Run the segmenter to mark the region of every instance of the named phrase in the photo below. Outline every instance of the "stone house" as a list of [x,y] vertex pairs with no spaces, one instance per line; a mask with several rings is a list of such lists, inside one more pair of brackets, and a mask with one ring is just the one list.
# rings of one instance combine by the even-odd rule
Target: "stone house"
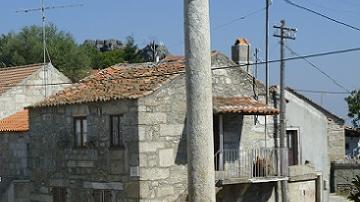
[[[41,64],[36,64],[4,68],[0,68],[0,120],[22,110],[26,107],[42,100],[47,96],[51,95],[64,88],[65,84],[71,83],[70,79],[65,76],[60,72],[49,62],[45,67]],[[52,85],[54,84],[64,84],[62,85]]]
[[[45,91],[47,95],[51,95],[64,88],[64,85],[52,85],[54,84],[71,83],[69,79],[57,70],[51,64],[47,64],[45,68],[40,64],[35,64],[31,65],[21,66],[0,69],[0,178],[0,201],[21,201],[29,198],[29,196],[23,193],[29,193],[23,190],[29,190],[29,177],[30,175],[28,161],[28,152],[29,138],[28,134],[29,126],[28,110],[24,110],[25,107],[40,101],[44,99]],[[46,86],[44,84],[44,74],[47,79]],[[18,192],[19,195],[13,194]]]
[[[330,182],[330,163],[334,161],[344,159],[345,155],[345,143],[344,120],[293,89],[289,87],[285,89],[286,107],[286,131],[288,140],[290,173],[291,174],[292,168],[296,169],[297,165],[302,165],[307,164],[312,166],[318,174],[322,176],[321,188],[323,191],[323,200],[328,202],[328,197]],[[277,88],[273,86],[273,96],[274,104],[277,105]]]
[[[30,148],[31,181],[33,182],[32,201],[185,201],[187,192],[186,119],[186,94],[183,58],[171,56],[157,63],[121,64],[104,69],[94,74],[37,104],[30,107]],[[217,201],[275,201],[275,189],[277,182],[288,178],[277,175],[277,151],[275,147],[273,126],[268,126],[268,137],[264,132],[264,116],[272,116],[278,114],[278,109],[264,105],[265,86],[249,74],[250,64],[240,69],[241,59],[250,57],[239,56],[236,63],[215,50],[212,54],[212,67],[219,67],[213,70],[214,151],[216,175]],[[237,40],[235,46],[249,46],[245,40]],[[232,48],[241,55],[243,48],[249,54],[245,47]]]

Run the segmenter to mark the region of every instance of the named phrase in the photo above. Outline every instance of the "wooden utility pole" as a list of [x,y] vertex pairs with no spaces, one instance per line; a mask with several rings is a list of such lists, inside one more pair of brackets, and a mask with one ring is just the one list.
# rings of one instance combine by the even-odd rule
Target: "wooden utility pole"
[[[285,20],[281,20],[281,26],[273,26],[281,32],[278,34],[274,34],[274,37],[280,37],[280,46],[281,44],[280,51],[280,156],[281,160],[280,165],[280,172],[281,176],[288,177],[288,150],[286,130],[286,118],[285,114],[286,110],[286,106],[284,90],[285,84],[284,86],[285,78],[285,64],[284,57],[285,43],[285,39],[290,39],[295,40],[294,34],[297,30],[293,28],[289,28],[285,26]],[[281,187],[282,189],[282,201],[288,202],[288,185],[286,180],[284,180]]]
[[213,126],[212,89],[211,57],[210,52],[210,41],[209,4],[208,0],[184,0],[184,22],[186,78],[187,110],[187,126],[188,184],[189,200],[192,202],[215,202],[215,180],[214,157]]

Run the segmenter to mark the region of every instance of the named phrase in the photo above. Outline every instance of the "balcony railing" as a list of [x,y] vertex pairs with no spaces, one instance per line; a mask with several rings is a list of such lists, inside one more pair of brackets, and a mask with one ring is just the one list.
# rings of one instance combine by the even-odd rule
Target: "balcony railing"
[[263,179],[273,177],[279,177],[277,169],[278,167],[278,161],[280,154],[280,148],[252,148],[250,149],[224,149],[223,152],[219,151],[215,154],[215,160],[216,178],[217,180],[232,179],[236,178],[239,179],[247,180],[259,178]]

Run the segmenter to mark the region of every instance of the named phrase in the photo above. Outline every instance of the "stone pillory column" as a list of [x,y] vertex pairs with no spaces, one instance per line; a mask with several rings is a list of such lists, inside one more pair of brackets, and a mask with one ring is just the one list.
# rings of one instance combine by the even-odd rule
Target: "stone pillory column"
[[191,202],[215,202],[214,152],[213,150],[212,93],[212,84],[211,61],[210,48],[209,15],[209,4],[208,0],[184,0],[184,15],[185,19],[184,23],[186,70],[187,109],[187,141],[188,163],[188,186],[189,198]]

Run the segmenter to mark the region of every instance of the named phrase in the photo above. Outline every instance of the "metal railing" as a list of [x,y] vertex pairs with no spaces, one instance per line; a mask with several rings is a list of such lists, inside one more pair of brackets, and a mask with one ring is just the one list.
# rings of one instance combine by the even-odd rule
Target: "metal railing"
[[249,179],[256,178],[273,177],[278,176],[277,167],[278,169],[278,161],[280,153],[280,148],[252,148],[248,149],[224,149],[222,153],[220,150],[216,152],[215,156],[215,160],[216,180],[238,178]]

